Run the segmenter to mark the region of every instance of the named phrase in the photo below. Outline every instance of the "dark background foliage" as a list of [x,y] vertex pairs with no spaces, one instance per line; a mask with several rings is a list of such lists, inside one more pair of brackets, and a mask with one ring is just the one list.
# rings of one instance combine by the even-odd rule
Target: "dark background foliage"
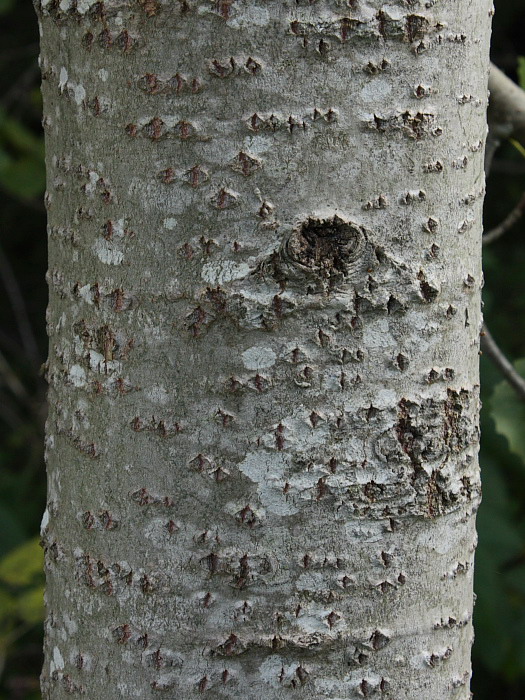
[[[43,462],[43,427],[45,416],[45,387],[41,367],[46,358],[45,309],[47,301],[45,212],[43,201],[45,184],[39,84],[37,23],[30,1],[0,0],[0,700],[35,700],[40,697],[37,680],[41,665],[42,607],[42,555],[38,543],[38,528],[45,501],[45,474]],[[485,497],[478,516],[479,544],[477,555],[473,691],[479,700],[516,700],[525,698],[525,403],[518,400],[486,357],[482,357],[482,438],[481,461]],[[520,220],[505,236],[484,250],[485,284],[485,319],[500,346],[525,376],[525,219]],[[525,152],[506,142],[497,154],[487,185],[485,224],[487,231],[505,217],[525,191]],[[514,0],[496,0],[492,53],[493,61],[517,81],[519,56],[525,56],[525,4]]]

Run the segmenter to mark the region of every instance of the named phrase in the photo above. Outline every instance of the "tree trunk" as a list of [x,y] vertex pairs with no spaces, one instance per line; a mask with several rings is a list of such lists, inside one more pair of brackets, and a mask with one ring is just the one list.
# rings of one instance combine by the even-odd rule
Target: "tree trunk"
[[478,346],[480,323],[480,250],[490,0],[367,0],[40,0],[50,239],[48,505],[42,525],[48,574],[46,659],[42,679],[44,698],[83,694],[89,699],[144,698],[361,698],[432,700],[469,697],[474,519],[479,500],[478,449]]

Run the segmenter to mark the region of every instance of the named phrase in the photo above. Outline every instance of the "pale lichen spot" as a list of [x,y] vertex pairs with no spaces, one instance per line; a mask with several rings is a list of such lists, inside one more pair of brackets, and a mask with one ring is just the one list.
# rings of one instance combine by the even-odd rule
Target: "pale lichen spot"
[[68,80],[68,73],[65,67],[60,68],[59,80],[59,84],[58,86],[61,91],[65,88]]
[[249,136],[244,139],[243,145],[246,149],[250,151],[256,155],[269,151],[274,145],[274,141],[271,137],[259,135]]
[[245,263],[236,263],[230,260],[223,260],[221,261],[207,263],[203,268],[201,274],[202,279],[210,284],[217,285],[223,284],[228,282],[246,277],[250,273],[251,267]]
[[376,78],[366,84],[361,91],[361,97],[368,102],[377,102],[379,103],[387,97],[392,92],[392,85],[389,81]]
[[77,633],[78,629],[78,626],[75,620],[68,615],[66,613],[63,618],[64,622],[64,625],[68,632],[68,633],[72,635]]
[[229,26],[236,28],[243,29],[256,26],[261,27],[267,26],[270,22],[271,16],[269,9],[256,5],[246,5],[242,13],[240,13],[229,21]]
[[176,219],[172,217],[167,217],[169,218],[164,219],[163,224],[164,228],[168,230],[173,230],[176,228],[177,224],[177,219]]
[[258,370],[268,368],[274,365],[277,357],[274,351],[270,348],[255,346],[248,349],[242,353],[242,358],[244,366],[248,369],[253,370]]
[[272,654],[266,658],[264,662],[259,667],[259,674],[262,681],[277,689],[281,687],[281,674],[286,664],[285,660],[278,655]]
[[86,302],[89,304],[93,304],[91,285],[87,284],[78,289],[78,293],[81,298]]
[[84,387],[86,383],[86,373],[83,367],[79,365],[75,364],[70,368],[69,373],[69,378],[73,385],[78,388]]
[[90,368],[94,371],[106,374],[109,372],[121,371],[123,365],[118,361],[105,359],[104,355],[94,350],[89,350],[89,358]]
[[97,240],[92,247],[93,252],[95,253],[101,262],[110,265],[119,265],[122,263],[124,256],[123,252],[119,249],[111,242],[104,239],[97,239]]
[[83,14],[87,13],[90,8],[98,1],[96,0],[77,0],[76,10],[79,14]]
[[382,348],[395,342],[393,337],[389,331],[389,323],[387,319],[380,319],[365,326],[363,333],[363,339],[364,345],[368,348]]
[[283,454],[274,454],[261,451],[248,454],[238,466],[239,470],[257,485],[257,492],[262,506],[270,513],[281,516],[293,515],[299,511],[293,503],[291,499],[284,493],[283,488],[285,481],[284,475],[288,462],[288,457]]
[[45,530],[47,527],[49,523],[49,510],[46,508],[43,514],[40,527],[40,531],[41,535],[43,535]]
[[374,406],[377,408],[387,408],[396,404],[397,402],[397,397],[396,393],[392,390],[386,389],[381,389],[377,394],[377,395],[374,399]]
[[53,650],[53,662],[55,666],[55,669],[60,670],[64,668],[64,660],[58,647],[56,645]]
[[169,400],[169,393],[165,387],[160,385],[154,385],[149,387],[144,390],[144,394],[148,400],[155,404],[162,405],[166,405]]
[[86,96],[86,92],[83,86],[79,84],[72,83],[71,85],[75,102],[77,105],[81,105],[84,100]]
[[100,174],[93,170],[90,170],[88,174],[89,182],[85,186],[85,194],[91,195],[95,193],[97,184],[100,178]]

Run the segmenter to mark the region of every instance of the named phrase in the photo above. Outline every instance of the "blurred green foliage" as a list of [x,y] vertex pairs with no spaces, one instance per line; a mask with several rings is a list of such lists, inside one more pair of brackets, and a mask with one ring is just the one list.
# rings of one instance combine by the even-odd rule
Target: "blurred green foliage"
[[31,2],[0,1],[0,700],[37,700],[40,696],[38,678],[42,661],[43,585],[43,558],[37,534],[45,500],[45,476],[43,464],[43,427],[45,416],[45,387],[39,368],[46,356],[45,313],[47,294],[44,279],[46,263],[45,213],[43,202],[45,178],[38,63],[38,28]]
[[42,193],[45,187],[44,146],[42,137],[36,134],[19,120],[10,117],[0,109],[0,183],[8,193],[23,200],[29,200],[33,199]]
[[[42,203],[45,184],[37,67],[38,31],[30,2],[0,1],[0,301],[0,700],[38,700],[43,611],[42,553],[36,535],[45,499],[45,480],[42,453],[45,391],[39,369],[46,356],[44,313],[46,298],[45,212]],[[479,543],[476,561],[475,587],[476,595],[473,692],[481,700],[522,700],[525,696],[525,406],[486,358],[482,356],[482,440],[481,457],[484,498],[478,517]],[[494,337],[525,377],[525,220],[485,251],[485,317]],[[496,0],[492,59],[525,87],[525,6],[512,0]],[[487,230],[504,218],[525,191],[525,159],[508,143],[499,150],[488,182],[485,217]]]

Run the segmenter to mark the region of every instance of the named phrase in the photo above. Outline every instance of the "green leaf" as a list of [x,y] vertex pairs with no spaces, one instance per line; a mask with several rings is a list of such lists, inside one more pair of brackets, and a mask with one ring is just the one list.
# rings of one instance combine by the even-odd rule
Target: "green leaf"
[[523,564],[514,568],[509,571],[506,577],[509,584],[514,589],[521,594],[525,596],[525,564]]
[[44,618],[44,586],[39,586],[39,587],[31,589],[19,596],[17,602],[17,610],[21,619],[31,624],[36,624],[42,622]]
[[0,110],[0,141],[9,146],[10,149],[14,149],[23,154],[30,155],[39,160],[43,160],[44,156],[44,142],[43,137],[36,135],[19,121],[8,116]]
[[12,619],[14,612],[16,608],[16,601],[15,597],[2,588],[0,588],[0,631],[4,630],[8,621]]
[[12,160],[8,153],[3,149],[0,144],[0,172],[9,166]]
[[0,540],[0,557],[6,554],[24,541],[25,537],[23,529],[20,523],[13,513],[4,505],[0,503],[0,531],[1,535]]
[[5,556],[0,562],[0,579],[6,583],[11,585],[18,586],[30,585],[36,577],[42,575],[43,569],[43,551],[39,543],[39,538],[37,537],[26,542]]
[[0,0],[0,15],[5,14],[6,14],[13,8],[14,4],[14,0]]
[[525,90],[525,56],[518,56],[517,69],[518,82],[521,88]]
[[492,508],[485,507],[480,509],[477,520],[477,525],[480,532],[483,536],[483,546],[491,550],[491,561],[496,570],[497,570],[509,561],[520,556],[523,552],[525,544],[521,538],[519,531],[511,520],[508,514],[499,511]]
[[[514,390],[507,382],[503,381],[496,386],[491,401],[491,413],[494,420],[497,432],[506,437],[511,451],[525,461],[525,401],[519,398]],[[525,359],[520,359],[513,364],[519,374],[525,378]]]
[[43,162],[33,157],[23,157],[12,161],[0,170],[0,182],[4,189],[10,193],[23,199],[31,199],[40,195],[45,191],[45,171]]
[[474,613],[474,622],[477,632],[473,652],[474,656],[480,659],[492,672],[497,672],[504,664],[512,648],[512,642],[508,632],[512,625],[512,612],[507,602],[504,586],[504,580],[493,558],[493,550],[488,547],[479,547],[476,555],[475,578],[475,589],[477,597]]

